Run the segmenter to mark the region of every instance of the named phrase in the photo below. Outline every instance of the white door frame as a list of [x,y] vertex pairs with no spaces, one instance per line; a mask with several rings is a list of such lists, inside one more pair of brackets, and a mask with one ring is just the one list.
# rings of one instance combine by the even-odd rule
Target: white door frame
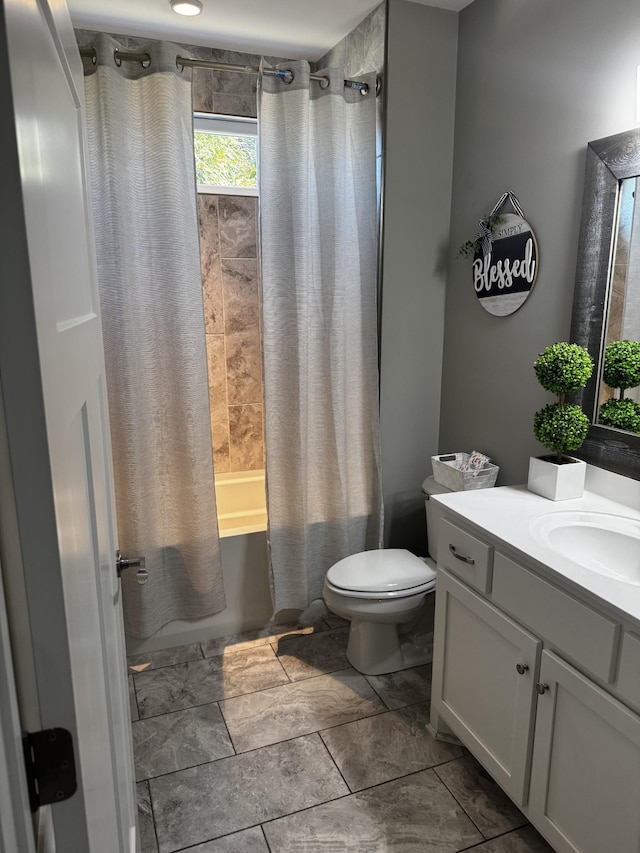
[[[9,853],[54,850],[53,828],[59,853],[135,850],[135,815],[131,739],[126,688],[123,631],[114,631],[121,593],[115,573],[108,438],[103,378],[104,368],[95,267],[86,191],[82,140],[82,69],[65,0],[0,0],[0,102],[4,106],[0,132],[0,161],[4,164],[0,197],[0,407],[0,551],[5,588],[0,603],[0,705],[1,841]],[[32,828],[21,748],[21,728],[65,728],[73,738],[79,784],[71,799],[40,809]],[[103,620],[113,634],[103,639]],[[108,613],[99,607],[105,602],[112,605]]]

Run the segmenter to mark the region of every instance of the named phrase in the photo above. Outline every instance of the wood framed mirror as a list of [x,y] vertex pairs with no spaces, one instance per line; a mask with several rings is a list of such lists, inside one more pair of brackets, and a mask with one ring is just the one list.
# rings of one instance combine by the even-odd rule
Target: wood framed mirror
[[[576,455],[595,465],[640,480],[640,434],[598,424],[600,406],[610,393],[602,381],[604,349],[618,335],[640,340],[640,196],[636,200],[635,185],[640,185],[640,133],[638,129],[590,142],[588,148],[571,331],[571,340],[587,348],[595,363],[593,375],[583,390],[575,395],[575,400],[592,422],[587,439]],[[631,316],[625,321],[624,303],[631,298],[638,301],[638,326],[634,329]],[[632,256],[637,259],[637,265],[628,263]]]

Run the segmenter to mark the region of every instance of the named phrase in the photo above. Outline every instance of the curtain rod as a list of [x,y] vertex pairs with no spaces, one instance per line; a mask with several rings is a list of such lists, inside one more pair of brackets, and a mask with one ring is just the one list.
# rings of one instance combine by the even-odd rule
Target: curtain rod
[[[286,83],[291,83],[295,77],[290,69],[273,69],[265,68],[261,70],[256,67],[225,63],[208,60],[193,59],[177,55],[176,60],[176,67],[189,67],[204,68],[222,71],[249,74],[261,74],[278,77]],[[119,66],[124,61],[139,62],[146,68],[151,61],[150,54],[144,52],[125,52],[114,49],[114,62]],[[358,90],[362,96],[367,96],[370,88],[368,83],[354,80],[344,79],[344,88]],[[90,46],[80,47],[80,56],[91,59],[96,64],[96,49]],[[325,76],[318,74],[310,74],[310,79],[319,82],[322,88],[326,88],[328,81]],[[376,94],[378,89],[378,77],[376,87]]]

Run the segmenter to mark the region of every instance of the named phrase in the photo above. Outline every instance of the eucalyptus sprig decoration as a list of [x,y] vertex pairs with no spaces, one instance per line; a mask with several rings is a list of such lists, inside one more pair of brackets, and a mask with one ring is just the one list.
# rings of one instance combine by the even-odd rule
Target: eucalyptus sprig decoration
[[504,220],[503,214],[497,212],[489,215],[479,220],[479,231],[472,240],[467,240],[459,247],[458,257],[469,257],[473,258],[479,254],[487,254],[491,249],[491,245],[496,229]]
[[534,370],[537,378],[544,389],[558,395],[558,402],[546,406],[534,414],[534,434],[537,440],[557,455],[557,464],[562,464],[563,453],[578,449],[585,440],[589,427],[589,420],[578,405],[565,403],[565,396],[583,387],[592,374],[593,362],[586,349],[576,344],[559,342],[546,348],[540,355],[534,364]]

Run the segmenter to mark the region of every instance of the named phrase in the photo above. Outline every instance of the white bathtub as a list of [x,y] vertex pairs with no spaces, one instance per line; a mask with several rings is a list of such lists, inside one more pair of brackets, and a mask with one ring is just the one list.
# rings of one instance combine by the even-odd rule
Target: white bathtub
[[221,538],[263,531],[267,529],[267,520],[264,469],[240,472],[220,473],[215,475],[215,485],[219,532]]

